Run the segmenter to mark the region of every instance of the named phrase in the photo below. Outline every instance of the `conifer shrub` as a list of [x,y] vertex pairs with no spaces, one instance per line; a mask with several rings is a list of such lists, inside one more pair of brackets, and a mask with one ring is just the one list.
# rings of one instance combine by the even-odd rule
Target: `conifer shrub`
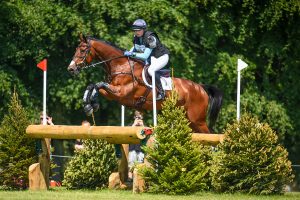
[[75,154],[74,156],[67,165],[64,175],[63,185],[70,189],[98,189],[102,188],[107,187],[109,175],[115,170],[117,169],[117,161],[114,153],[114,149],[112,145],[101,139],[95,140],[88,139],[83,141],[84,148],[80,150],[75,150]]
[[285,148],[278,143],[278,137],[268,124],[259,123],[258,119],[254,118],[249,115],[245,115],[240,121],[227,126],[223,143],[219,144],[218,149],[213,158],[211,173],[213,187],[218,192],[239,192],[253,194],[280,194],[284,192],[285,185],[291,182],[293,178],[291,166],[291,163],[288,158],[288,153]]
[[14,92],[8,107],[8,114],[4,116],[3,120],[0,127],[0,184],[2,189],[14,190],[17,189],[25,189],[29,186],[28,177],[28,170],[30,165],[37,162],[37,156],[35,152],[35,140],[27,137],[25,132],[27,127],[30,123],[26,110],[23,108],[16,92]]
[[198,144],[192,143],[191,133],[192,131],[189,125],[184,108],[176,106],[178,95],[173,91],[169,98],[167,98],[162,107],[162,113],[158,117],[158,126],[156,126],[154,131],[155,141],[154,146],[144,148],[145,150],[147,160],[151,165],[151,167],[142,167],[140,172],[146,182],[148,192],[175,194],[187,194],[199,191],[209,189],[209,169],[208,162],[210,159],[210,148]]

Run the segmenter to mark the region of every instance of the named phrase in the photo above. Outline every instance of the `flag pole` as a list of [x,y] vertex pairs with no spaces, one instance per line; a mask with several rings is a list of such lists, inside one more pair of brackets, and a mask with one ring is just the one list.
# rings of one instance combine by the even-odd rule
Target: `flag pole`
[[37,64],[37,67],[43,70],[43,125],[47,125],[46,112],[46,91],[47,75],[47,59],[43,59],[42,61]]
[[46,90],[47,74],[47,70],[46,70],[44,71],[43,72],[43,125],[46,125],[47,124],[46,115]]
[[248,66],[248,64],[243,61],[244,60],[238,59],[237,64],[237,113],[236,113],[237,115],[237,119],[239,122],[240,118],[240,86],[241,74],[241,70],[242,70]]
[[153,99],[152,97],[153,105],[153,123],[154,127],[157,126],[157,112],[156,108],[157,110],[156,105],[156,91],[155,74],[156,74],[154,71],[152,78],[152,95]]
[[125,125],[125,106],[123,105],[121,105],[121,126],[124,127]]

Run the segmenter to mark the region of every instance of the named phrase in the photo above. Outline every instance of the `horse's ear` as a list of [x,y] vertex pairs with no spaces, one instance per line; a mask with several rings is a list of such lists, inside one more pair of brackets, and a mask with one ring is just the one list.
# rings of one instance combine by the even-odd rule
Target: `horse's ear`
[[87,42],[86,36],[81,33],[80,32],[79,38],[80,36],[80,41],[83,42],[87,43],[85,42]]

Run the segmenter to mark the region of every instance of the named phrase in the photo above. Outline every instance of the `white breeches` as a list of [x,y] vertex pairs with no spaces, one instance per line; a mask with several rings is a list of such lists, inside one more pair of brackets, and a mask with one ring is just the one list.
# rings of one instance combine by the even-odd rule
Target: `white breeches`
[[169,60],[169,55],[167,54],[165,54],[158,58],[154,58],[156,57],[151,56],[151,64],[149,68],[148,67],[148,72],[152,77],[155,72],[156,71],[161,69],[165,66],[166,66]]

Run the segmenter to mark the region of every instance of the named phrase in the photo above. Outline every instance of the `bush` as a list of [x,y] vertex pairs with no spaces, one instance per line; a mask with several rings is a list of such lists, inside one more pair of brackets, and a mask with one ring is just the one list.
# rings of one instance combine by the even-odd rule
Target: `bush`
[[[246,90],[241,97],[241,107],[242,113],[247,112],[253,115],[258,117],[259,121],[269,124],[272,129],[275,130],[279,138],[279,142],[283,144],[287,137],[288,139],[295,134],[293,128],[292,121],[287,113],[287,112],[282,103],[273,100],[269,100],[264,96],[252,91]],[[236,104],[224,104],[222,112],[218,121],[218,132],[225,128],[227,123],[232,123],[236,118]]]
[[93,189],[106,187],[108,184],[108,179],[111,172],[117,168],[117,161],[114,155],[114,149],[112,145],[103,140],[92,140],[88,139],[83,142],[84,147],[82,150],[76,151],[74,156],[68,164],[65,171],[64,176],[63,185],[70,189],[83,189],[81,188]]
[[174,91],[171,96],[163,103],[162,114],[158,116],[158,125],[155,129],[155,145],[151,148],[149,147],[145,148],[146,158],[151,165],[151,167],[141,169],[141,173],[148,187],[148,192],[156,192],[172,194],[186,194],[208,189],[209,173],[208,161],[210,158],[210,148],[202,146],[192,143],[191,132],[192,132],[185,114],[184,108],[175,106],[178,98]]
[[270,128],[268,124],[262,124],[255,118],[246,115],[240,119],[240,121],[228,126],[225,132],[225,140],[218,146],[219,150],[213,157],[212,170],[211,168],[212,184],[216,191],[221,192],[240,192],[254,194],[280,194],[284,192],[285,185],[291,182],[293,177],[291,167],[291,163],[288,159],[288,153],[285,148],[278,144],[278,137],[274,131]]
[[2,189],[23,189],[27,188],[29,184],[28,179],[28,172],[29,166],[37,161],[37,157],[35,151],[35,141],[27,137],[25,130],[30,123],[28,119],[27,113],[24,108],[23,108],[16,92],[14,92],[8,107],[8,114],[4,118],[1,124],[0,131],[0,183]]

